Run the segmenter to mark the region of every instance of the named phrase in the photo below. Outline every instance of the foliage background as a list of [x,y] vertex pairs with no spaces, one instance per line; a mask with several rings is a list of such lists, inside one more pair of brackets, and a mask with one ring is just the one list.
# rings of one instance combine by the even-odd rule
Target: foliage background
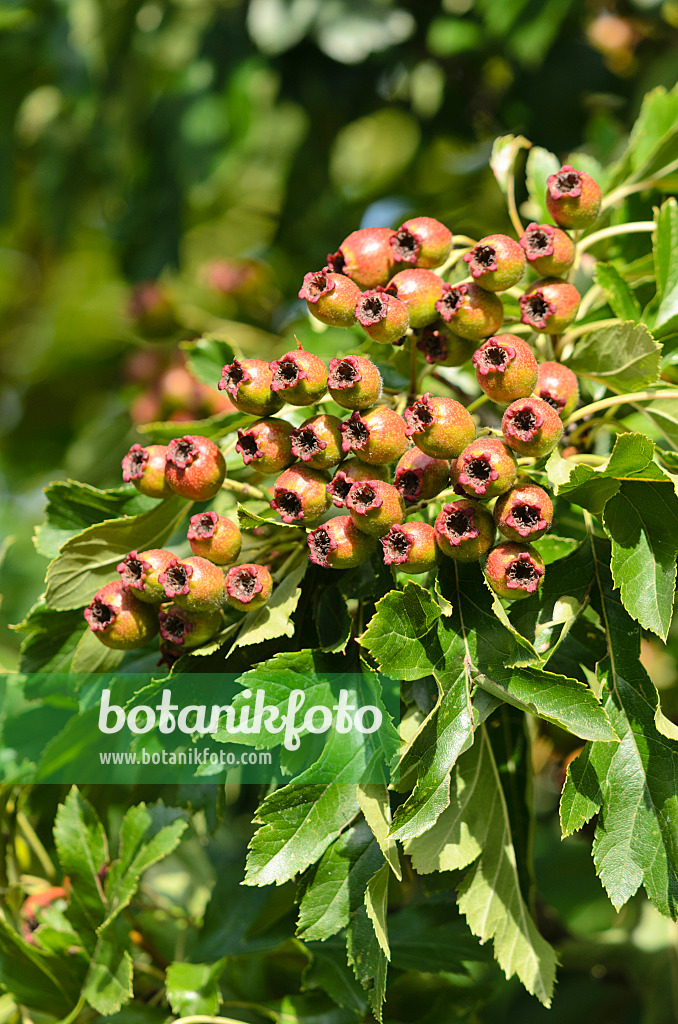
[[[159,279],[181,323],[174,340],[233,319],[245,325],[238,342],[272,356],[289,348],[284,338],[309,330],[296,294],[302,277],[355,226],[398,222],[411,213],[427,213],[474,237],[494,215],[497,230],[511,230],[486,161],[495,135],[518,132],[559,154],[582,147],[604,161],[614,157],[646,91],[656,84],[674,85],[678,63],[678,3],[600,3],[577,0],[354,0],[149,0],[6,0],[0,11],[0,469],[0,533],[7,538],[0,613],[0,664],[14,667],[18,643],[7,625],[22,618],[41,590],[46,562],[32,547],[31,528],[41,518],[44,484],[68,476],[106,487],[118,482],[120,453],[135,436],[130,410],[159,397],[139,376],[138,352],[163,353],[168,347],[141,339],[128,309],[132,286]],[[497,985],[495,968],[481,965],[467,998],[436,980],[422,1002],[430,1015],[458,1000],[481,1021],[567,1019],[663,1023],[675,1019],[678,988],[675,926],[659,919],[639,895],[617,916],[603,894],[582,840],[581,857],[564,858],[549,815],[544,815],[536,835],[537,885],[554,911],[552,939],[565,939],[559,995],[549,1016],[514,985]],[[235,886],[255,796],[242,793],[227,813],[225,831],[211,846],[207,886],[216,872],[214,850],[229,861]],[[268,999],[281,999],[300,985],[296,966],[263,954],[247,968]],[[166,906],[199,915],[203,890],[184,846]],[[210,265],[224,259],[254,261],[250,285],[225,295],[210,285]],[[644,660],[670,708],[676,659],[648,641]],[[547,806],[558,781],[551,751],[545,750],[536,799]],[[421,1019],[421,993],[402,992],[396,1011],[401,1019]],[[44,795],[44,822],[49,823],[55,805]]]

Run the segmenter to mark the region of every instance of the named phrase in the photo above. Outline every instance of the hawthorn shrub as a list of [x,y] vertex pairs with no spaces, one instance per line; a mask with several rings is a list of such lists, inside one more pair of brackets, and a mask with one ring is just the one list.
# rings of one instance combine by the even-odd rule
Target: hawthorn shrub
[[[40,754],[5,730],[9,781],[45,781],[97,742],[86,673],[146,673],[154,691],[204,672],[238,674],[242,688],[263,690],[279,706],[295,685],[321,689],[328,674],[350,673],[377,703],[383,676],[401,681],[400,750],[392,746],[381,781],[364,783],[363,771],[374,750],[359,737],[325,747],[300,777],[265,794],[256,810],[244,881],[250,887],[297,885],[297,940],[308,967],[307,982],[354,1019],[369,1011],[381,1021],[388,981],[407,969],[462,973],[492,950],[500,969],[549,1007],[558,962],[532,887],[532,748],[543,730],[556,730],[568,754],[559,807],[563,838],[587,827],[596,871],[613,906],[620,909],[642,887],[659,912],[675,921],[678,911],[678,729],[665,715],[639,654],[643,631],[666,640],[671,620],[678,548],[678,398],[673,357],[678,334],[678,206],[670,193],[678,165],[678,94],[657,90],[647,96],[625,153],[610,168],[578,153],[564,162],[520,137],[498,138],[490,160],[514,230],[470,240],[428,216],[352,233],[304,277],[301,289],[318,333],[332,329],[333,360],[298,346],[269,363],[210,335],[183,344],[189,366],[201,382],[227,393],[234,407],[198,422],[149,424],[123,461],[126,484],[106,492],[75,481],[51,484],[37,548],[50,558],[44,595],[22,624],[25,700],[59,705],[64,726]],[[132,904],[143,872],[177,848],[201,791],[176,794],[174,808],[137,803],[117,825],[117,859],[96,811],[75,787],[57,810],[54,836],[61,874],[44,896],[0,921],[0,983],[18,1004],[69,1022],[88,1006],[103,1016],[119,1011],[137,991],[177,1014],[216,1013],[222,1004],[229,942],[196,939],[189,964],[174,952],[153,959],[155,988],[148,977],[147,911]],[[458,918],[449,904],[414,924],[400,906],[416,880],[433,892],[456,891]],[[440,948],[403,956],[403,943],[416,947],[422,929]],[[656,201],[652,221],[632,216],[647,200]],[[296,769],[281,753],[280,785]],[[526,150],[526,188],[515,181]],[[61,671],[63,691],[43,682]]]

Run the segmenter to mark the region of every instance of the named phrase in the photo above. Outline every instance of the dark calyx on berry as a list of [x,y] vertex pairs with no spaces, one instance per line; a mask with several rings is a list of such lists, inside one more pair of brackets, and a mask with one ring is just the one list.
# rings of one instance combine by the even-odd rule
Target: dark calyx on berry
[[565,405],[565,399],[559,396],[555,396],[545,389],[542,389],[539,393],[539,397],[553,408],[559,414]]
[[531,593],[537,590],[540,578],[544,575],[543,569],[534,562],[528,553],[523,552],[514,560],[509,563],[505,571],[507,583],[510,588],[519,588]]
[[293,432],[292,450],[295,455],[303,460],[312,458],[327,447],[327,442],[318,438],[312,427],[308,427],[300,428]]
[[462,305],[467,291],[467,285],[462,285],[456,286],[444,285],[444,294],[435,304],[435,309],[440,313],[444,320],[449,321],[452,317]]
[[468,461],[465,465],[463,471],[471,484],[481,487],[490,480],[497,479],[498,473],[493,469],[489,460],[482,456],[477,456]]
[[162,612],[159,613],[160,628],[160,635],[166,640],[180,646],[184,644],[187,636],[194,628],[193,623],[183,616],[178,609],[168,613]]
[[134,551],[129,553],[123,561],[117,568],[121,575],[121,580],[124,591],[130,588],[139,590],[143,590],[144,580],[151,567],[150,563],[142,559],[140,559],[137,552]]
[[149,459],[149,452],[139,444],[134,444],[122,461],[123,475],[123,481],[129,482],[135,479],[141,479],[143,476],[143,470],[145,465]]
[[373,487],[368,482],[363,484],[355,485],[352,490],[352,506],[356,512],[364,514],[383,505],[383,499],[378,495]]
[[547,525],[547,521],[541,517],[541,510],[539,507],[526,504],[521,504],[513,507],[507,517],[506,522],[508,526],[511,526],[524,536],[537,530],[545,529]]
[[526,323],[533,326],[538,329],[545,327],[548,321],[556,311],[554,306],[545,298],[541,290],[540,289],[526,296],[521,296],[519,301],[522,314],[522,322]]
[[212,538],[219,518],[215,512],[207,512],[198,515],[191,518],[189,533],[189,539],[207,539]]
[[354,357],[347,357],[340,360],[334,361],[329,373],[328,383],[331,388],[338,389],[349,388],[363,379]]
[[344,503],[352,486],[354,481],[342,471],[336,473],[332,480],[327,486],[327,492],[339,502]]
[[328,270],[338,274],[344,274],[346,260],[341,248],[334,253],[328,253],[327,258]]
[[182,563],[177,560],[169,565],[164,573],[159,575],[159,581],[165,589],[171,596],[189,594],[189,581],[193,573],[193,567]]
[[448,354],[448,348],[441,332],[431,327],[424,328],[421,338],[417,342],[417,349],[423,353],[427,362],[432,363],[440,362],[446,359]]
[[223,366],[222,376],[218,386],[218,390],[225,390],[234,397],[237,397],[239,385],[251,379],[251,375],[236,359],[231,364]]
[[410,469],[400,474],[395,484],[404,499],[410,502],[415,501],[420,494],[422,489],[422,482],[423,470]]
[[428,394],[417,400],[409,409],[408,426],[405,433],[409,436],[414,433],[422,432],[434,422],[434,417],[431,411]]
[[84,614],[89,626],[92,631],[103,631],[115,621],[117,613],[110,605],[100,599],[95,599],[85,611]]
[[521,244],[525,250],[528,259],[533,260],[542,256],[546,256],[553,255],[554,251],[553,238],[553,229],[549,232],[547,226],[529,226],[526,230],[521,240]]
[[298,366],[295,360],[288,358],[284,358],[277,361],[277,365],[273,375],[271,386],[272,390],[276,390],[285,389],[293,386],[308,376],[306,372]]
[[304,518],[302,501],[294,491],[281,491],[276,494],[275,502],[277,509],[283,514],[292,518]]
[[300,293],[300,297],[304,297],[312,302],[317,301],[323,295],[328,293],[333,290],[335,286],[333,281],[327,275],[326,271],[325,270],[310,274],[305,276],[304,281],[304,286],[302,290],[303,296]]
[[479,535],[479,531],[474,525],[473,510],[464,510],[451,508],[449,512],[444,511],[444,528],[446,536],[451,543],[459,543],[463,540],[476,539]]
[[563,166],[561,170],[554,175],[550,177],[548,188],[554,200],[566,196],[576,198],[580,196],[582,192],[581,176],[575,169],[570,166]]
[[332,540],[327,530],[323,527],[320,527],[308,535],[308,542],[314,561],[320,565],[326,565],[328,556],[336,545]]
[[229,580],[229,592],[239,600],[245,603],[249,602],[255,594],[259,593],[263,588],[262,584],[256,574],[252,573],[249,569],[244,568],[239,571],[232,574]]
[[503,372],[507,369],[515,354],[515,350],[507,346],[492,345],[487,342],[481,349],[477,357],[473,360],[480,373],[485,374],[492,372]]
[[469,268],[474,276],[478,276],[483,273],[496,271],[498,267],[495,248],[490,245],[476,245],[473,250],[470,260],[464,260],[469,264]]
[[348,421],[342,423],[341,428],[343,437],[342,442],[342,447],[344,451],[363,448],[369,438],[369,431],[367,426],[362,420],[358,412],[354,412]]
[[407,228],[401,227],[398,231],[394,233],[392,244],[393,251],[396,261],[404,262],[413,264],[417,262],[417,257],[421,247],[420,239]]
[[397,524],[392,526],[387,535],[381,538],[381,542],[384,550],[384,562],[387,564],[399,564],[407,561],[413,543],[412,538]]
[[362,296],[358,302],[356,308],[356,317],[362,325],[367,326],[378,323],[387,316],[388,308],[388,299],[383,297],[383,293],[378,293],[375,291]]
[[186,437],[178,439],[174,439],[169,443],[167,451],[166,460],[174,464],[178,469],[188,468],[199,455],[198,450],[192,441]]
[[511,427],[513,432],[520,440],[529,441],[536,435],[543,422],[542,417],[530,407],[525,407],[516,411],[511,420]]
[[237,449],[243,457],[246,462],[262,457],[263,453],[259,447],[256,437],[251,434],[243,432],[239,437]]

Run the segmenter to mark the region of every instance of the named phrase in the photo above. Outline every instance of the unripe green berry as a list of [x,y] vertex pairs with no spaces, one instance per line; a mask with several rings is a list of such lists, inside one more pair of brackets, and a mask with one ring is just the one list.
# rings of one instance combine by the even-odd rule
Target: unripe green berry
[[328,480],[327,475],[302,464],[293,466],[286,470],[279,476],[274,485],[274,497],[269,504],[280,516],[284,523],[311,522],[321,517],[329,508],[330,498],[326,490]]
[[387,287],[388,294],[393,294],[406,306],[409,316],[409,325],[414,328],[420,328],[432,323],[439,318],[434,304],[441,299],[443,283],[440,277],[432,271],[424,269],[406,269],[400,271],[392,278]]
[[309,310],[316,319],[330,326],[345,328],[353,325],[355,321],[355,307],[360,295],[360,288],[348,277],[343,274],[330,272],[329,267],[321,271],[305,275],[302,288],[299,293],[299,298],[305,299]]
[[402,495],[406,503],[412,503],[433,498],[448,485],[450,477],[450,465],[448,461],[430,457],[417,447],[413,447],[402,456],[397,465],[395,473],[394,485]]
[[471,497],[487,499],[498,495],[514,486],[517,476],[517,462],[512,452],[501,440],[492,438],[480,438],[473,442],[462,452],[457,461],[458,482]]
[[434,528],[428,524],[418,521],[413,521],[400,525],[396,523],[380,541],[383,547],[385,564],[395,565],[402,572],[413,575],[423,573],[435,567],[437,562],[437,552]]
[[553,517],[553,504],[549,495],[543,488],[532,484],[520,484],[498,498],[495,504],[493,512],[494,521],[501,532],[508,540],[520,543],[536,541],[550,529]]
[[400,300],[382,289],[363,292],[356,304],[355,311],[356,320],[373,340],[381,344],[392,344],[400,340],[409,327],[409,316],[407,308]]
[[521,311],[521,322],[530,326],[535,330],[548,334],[561,334],[573,322],[579,308],[580,296],[576,288],[567,282],[558,278],[544,278],[534,283],[519,300]]
[[212,511],[207,511],[192,516],[190,520],[187,537],[194,555],[199,556],[221,566],[233,563],[239,556],[242,544],[242,537],[239,529],[233,521]]
[[542,276],[557,277],[565,275],[574,262],[575,252],[574,242],[567,233],[560,229],[546,224],[540,225],[533,222],[528,225],[519,242],[524,251],[530,267]]
[[476,433],[475,423],[465,407],[453,399],[444,397],[436,397],[426,393],[405,410],[405,419],[407,424],[406,435],[411,438],[419,449],[432,458],[441,459],[456,458],[475,437]]
[[242,457],[245,465],[251,465],[261,476],[280,472],[292,464],[295,458],[291,445],[292,425],[284,420],[271,417],[259,420],[245,428],[239,428],[237,432],[238,438],[235,449]]
[[540,458],[552,451],[561,439],[563,432],[563,424],[558,414],[550,404],[533,395],[516,400],[506,409],[502,421],[502,430],[506,444],[520,456]]
[[474,346],[472,342],[453,333],[441,319],[435,323],[423,329],[417,343],[417,349],[423,353],[427,362],[434,365],[453,366],[459,366],[466,362],[473,354]]
[[279,394],[271,390],[273,376],[268,363],[260,359],[236,359],[231,364],[224,365],[218,389],[227,391],[234,406],[241,412],[263,417],[268,416],[280,410],[285,403]]
[[288,405],[303,406],[314,404],[325,394],[327,387],[327,370],[323,361],[312,353],[301,349],[288,352],[279,359],[268,363],[272,374],[271,390],[279,395]]
[[315,564],[324,568],[346,569],[355,567],[370,559],[376,548],[377,538],[369,535],[358,530],[350,516],[337,516],[308,534],[307,539],[310,560]]
[[390,243],[392,232],[387,228],[374,227],[355,231],[347,236],[336,253],[328,254],[328,266],[331,272],[345,275],[353,281],[361,290],[372,289],[380,285],[385,285],[392,275],[394,264],[393,254]]
[[474,283],[454,285],[444,282],[442,298],[436,303],[437,311],[454,332],[465,339],[477,341],[494,334],[501,326],[503,319],[503,305],[497,295],[483,289]]
[[226,475],[226,465],[220,449],[209,439],[199,435],[187,435],[170,441],[166,451],[165,477],[171,489],[183,497],[197,501],[209,501],[219,492]]
[[222,615],[220,611],[191,612],[175,603],[171,603],[163,608],[158,615],[161,636],[163,640],[177,647],[182,651],[192,650],[204,645],[218,633],[223,623]]
[[123,478],[124,482],[132,482],[138,491],[147,496],[155,498],[165,498],[170,496],[173,492],[165,477],[165,464],[167,447],[163,445],[152,445],[145,447],[134,443],[122,461]]
[[226,597],[228,604],[238,610],[246,612],[255,610],[266,604],[272,594],[273,582],[270,573],[265,566],[250,563],[235,566],[228,570],[225,583]]
[[131,592],[138,600],[150,604],[160,604],[166,600],[164,589],[159,580],[159,576],[176,557],[170,552],[164,549],[150,549],[140,553],[136,551],[132,551],[118,564],[117,569],[121,576],[123,590]]
[[545,571],[543,559],[533,546],[510,542],[506,542],[496,547],[488,554],[484,568],[485,577],[490,587],[499,597],[510,600],[526,598],[537,592],[542,584]]
[[403,521],[405,513],[405,503],[399,491],[391,484],[376,480],[353,483],[346,500],[346,506],[356,526],[361,532],[380,537],[387,533],[392,526]]
[[342,442],[342,437],[340,429],[341,422],[338,417],[323,414],[308,419],[292,432],[292,450],[293,454],[311,468],[322,470],[336,465],[343,459]]
[[218,610],[224,603],[224,578],[221,570],[205,558],[194,555],[182,560],[175,558],[159,576],[159,582],[164,588],[166,599],[189,611],[202,612]]
[[506,405],[517,399],[532,394],[538,378],[538,367],[536,359],[527,343],[514,334],[500,334],[489,339],[473,354],[473,362],[477,381],[485,394],[499,404]]
[[525,269],[525,254],[518,242],[506,235],[494,234],[481,239],[463,258],[468,265],[472,276],[482,288],[492,292],[502,291],[514,286],[523,276]]
[[442,265],[451,253],[453,245],[452,231],[436,219],[423,216],[409,219],[393,233],[390,240],[396,264],[404,263],[421,268],[430,269]]
[[365,413],[354,412],[352,416],[341,424],[343,452],[353,452],[361,461],[374,465],[384,465],[396,461],[409,447],[405,422],[401,416],[384,406],[380,406]]
[[382,394],[382,383],[381,376],[376,366],[367,357],[350,355],[332,360],[329,365],[328,389],[333,400],[342,407],[353,410],[367,409],[376,403]]
[[351,487],[355,482],[369,480],[382,480],[386,482],[388,478],[388,469],[384,466],[371,466],[355,458],[350,458],[343,462],[326,488],[328,494],[337,508],[343,507]]
[[461,498],[445,504],[435,520],[434,528],[436,541],[441,551],[447,556],[459,561],[475,561],[482,557],[491,547],[495,536],[495,526],[491,515],[486,508],[467,498]]
[[137,600],[131,589],[125,590],[120,579],[103,586],[95,595],[89,606],[84,611],[84,616],[90,629],[101,643],[112,649],[125,650],[135,649],[145,645],[158,631],[157,615],[154,608]]
[[575,409],[579,399],[579,389],[577,377],[569,368],[555,361],[548,361],[539,365],[537,383],[535,389],[535,394],[554,408],[562,418],[567,418]]
[[597,219],[601,204],[601,190],[597,183],[588,173],[575,170],[571,165],[563,165],[558,172],[549,176],[547,183],[546,202],[549,213],[557,224],[566,229],[580,229],[588,227]]

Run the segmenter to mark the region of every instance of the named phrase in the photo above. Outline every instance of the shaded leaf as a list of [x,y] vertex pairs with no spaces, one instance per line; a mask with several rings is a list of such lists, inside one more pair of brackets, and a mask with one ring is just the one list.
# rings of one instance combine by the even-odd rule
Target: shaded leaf
[[582,338],[576,345],[574,353],[567,364],[575,373],[604,385],[612,391],[618,393],[633,392],[658,380],[661,348],[644,325],[626,321],[601,330],[594,330]]

